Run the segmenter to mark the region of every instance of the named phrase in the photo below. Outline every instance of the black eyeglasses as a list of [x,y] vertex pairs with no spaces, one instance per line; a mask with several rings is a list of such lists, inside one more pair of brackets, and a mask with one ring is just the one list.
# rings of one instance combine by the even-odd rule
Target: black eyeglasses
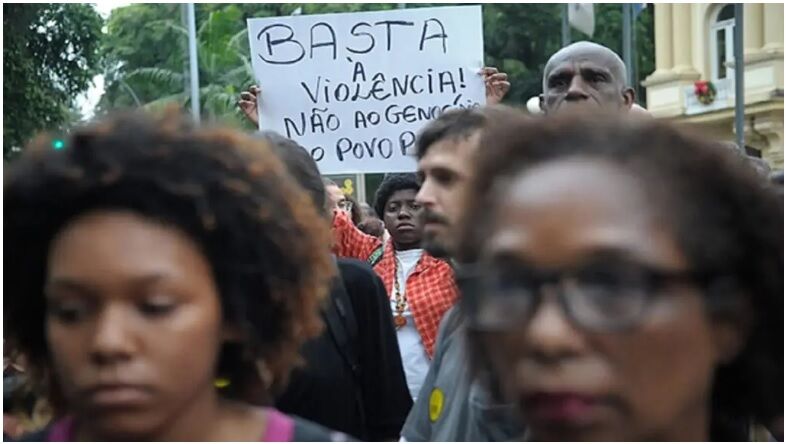
[[560,305],[566,315],[575,325],[586,330],[601,331],[623,330],[634,326],[641,322],[659,291],[667,284],[682,282],[706,285],[706,275],[697,272],[662,270],[644,265],[629,263],[599,264],[563,271],[541,271],[519,266],[514,267],[474,265],[462,267],[457,273],[457,279],[470,322],[474,328],[485,330],[507,330],[528,321],[537,310],[547,286],[554,289]]

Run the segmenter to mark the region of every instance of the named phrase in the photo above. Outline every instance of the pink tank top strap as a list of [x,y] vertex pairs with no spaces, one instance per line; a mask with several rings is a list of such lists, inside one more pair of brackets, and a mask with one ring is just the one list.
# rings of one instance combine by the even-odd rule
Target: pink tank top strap
[[294,437],[294,422],[291,418],[280,412],[271,408],[266,410],[267,414],[267,424],[266,429],[262,438],[262,442],[291,442]]
[[[267,426],[261,441],[264,442],[289,442],[293,440],[294,436],[294,421],[290,418],[282,413],[274,409],[267,409]],[[70,416],[55,423],[51,428],[47,437],[47,441],[52,442],[70,442],[74,441],[73,433],[74,421]]]
[[70,442],[74,441],[73,430],[74,432],[74,421],[72,417],[67,417],[56,422],[51,428],[47,437],[47,441],[52,442]]

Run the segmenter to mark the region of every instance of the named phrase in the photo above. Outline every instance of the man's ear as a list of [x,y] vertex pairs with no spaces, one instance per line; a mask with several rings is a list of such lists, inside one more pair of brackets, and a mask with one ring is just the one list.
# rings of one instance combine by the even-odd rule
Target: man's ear
[[541,110],[541,111],[545,112],[546,111],[544,105],[544,96],[541,92],[538,97],[539,97],[539,106]]
[[635,102],[635,93],[634,89],[630,87],[625,87],[622,92],[623,94],[624,106],[629,110]]

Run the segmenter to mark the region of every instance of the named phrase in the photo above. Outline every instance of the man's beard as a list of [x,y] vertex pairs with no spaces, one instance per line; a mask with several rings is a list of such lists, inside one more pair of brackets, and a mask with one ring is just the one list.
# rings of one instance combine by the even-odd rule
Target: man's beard
[[[439,235],[425,231],[423,236],[422,243],[424,249],[430,254],[435,257],[442,258],[450,258],[452,253],[447,245],[439,239]],[[435,223],[443,225],[444,228],[448,228],[450,224],[446,217],[427,208],[424,208],[421,217],[424,224],[431,223]]]
[[447,259],[451,257],[451,253],[448,247],[438,240],[437,236],[432,236],[424,235],[422,242],[423,248],[431,255],[438,258]]

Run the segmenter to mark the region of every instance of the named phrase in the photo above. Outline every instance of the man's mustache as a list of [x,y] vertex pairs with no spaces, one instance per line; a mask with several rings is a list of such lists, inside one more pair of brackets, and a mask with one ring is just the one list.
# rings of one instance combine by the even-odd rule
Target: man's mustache
[[441,214],[428,209],[424,209],[421,215],[423,223],[438,223],[448,225],[450,222],[445,216]]

